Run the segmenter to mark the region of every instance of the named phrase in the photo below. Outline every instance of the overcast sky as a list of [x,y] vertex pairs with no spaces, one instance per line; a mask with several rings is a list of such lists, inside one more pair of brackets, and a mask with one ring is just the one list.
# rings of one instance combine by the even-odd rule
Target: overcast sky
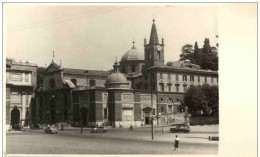
[[52,57],[52,52],[55,51],[55,62],[59,64],[61,59],[64,67],[71,68],[101,70],[107,70],[111,69],[116,57],[120,60],[124,53],[132,47],[133,38],[138,49],[144,52],[143,42],[145,37],[149,40],[153,18],[154,16],[160,43],[163,36],[165,43],[165,62],[178,60],[181,51],[181,47],[185,44],[190,44],[194,45],[195,41],[198,41],[199,48],[203,46],[203,42],[206,37],[210,38],[211,47],[216,45],[218,32],[217,7],[211,6],[189,6],[171,5],[137,6],[129,5],[89,6],[71,5],[73,4],[61,5],[41,5],[36,3],[32,5],[10,4],[4,5],[4,40],[5,38],[4,49],[7,57],[13,58],[17,61],[21,60],[24,62],[27,60],[40,66],[50,65]]

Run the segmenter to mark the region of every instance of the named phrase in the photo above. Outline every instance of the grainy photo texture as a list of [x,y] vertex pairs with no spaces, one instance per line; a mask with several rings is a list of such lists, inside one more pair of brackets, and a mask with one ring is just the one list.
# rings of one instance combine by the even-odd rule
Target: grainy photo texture
[[84,155],[103,154],[112,155],[141,154],[145,155],[162,154],[166,155],[185,154],[218,154],[219,132],[218,47],[218,8],[212,5],[195,6],[170,4],[137,5],[117,4],[75,4],[5,3],[3,7],[4,44],[5,50],[4,57],[6,82],[4,113],[6,154],[79,154]]

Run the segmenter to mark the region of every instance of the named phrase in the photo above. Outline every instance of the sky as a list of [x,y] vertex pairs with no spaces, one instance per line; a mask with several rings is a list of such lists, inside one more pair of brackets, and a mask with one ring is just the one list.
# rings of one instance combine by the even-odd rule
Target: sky
[[90,4],[85,5],[79,4],[44,4],[34,3],[32,4],[4,4],[3,10],[4,24],[4,50],[6,57],[12,58],[18,61],[35,63],[39,66],[48,66],[51,62],[54,50],[54,60],[58,65],[62,59],[62,66],[68,68],[96,70],[111,70],[116,57],[120,61],[125,52],[131,49],[133,40],[135,41],[135,46],[142,52],[144,52],[144,37],[149,41],[153,17],[155,20],[159,39],[164,38],[165,46],[165,64],[169,61],[177,61],[181,52],[181,47],[186,44],[194,44],[197,40],[199,47],[203,47],[203,42],[205,38],[209,38],[211,46],[215,46],[217,42],[218,28],[218,7],[210,5],[197,6],[199,5],[157,4],[146,5],[142,4],[137,5],[129,4],[111,4],[107,5],[103,4],[96,5]]

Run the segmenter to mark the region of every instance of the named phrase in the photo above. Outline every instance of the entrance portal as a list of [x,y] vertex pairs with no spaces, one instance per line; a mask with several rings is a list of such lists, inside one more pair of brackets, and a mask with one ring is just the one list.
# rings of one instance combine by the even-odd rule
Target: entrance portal
[[145,112],[145,124],[150,124],[150,113],[149,112]]
[[20,112],[18,108],[17,110],[16,106],[13,110],[12,108],[11,115],[11,125],[18,124],[20,123]]

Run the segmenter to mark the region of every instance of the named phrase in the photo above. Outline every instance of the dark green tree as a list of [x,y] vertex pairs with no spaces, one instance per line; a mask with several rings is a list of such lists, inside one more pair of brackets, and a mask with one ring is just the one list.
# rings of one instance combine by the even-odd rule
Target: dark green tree
[[189,111],[192,115],[197,115],[198,111],[203,111],[203,113],[207,115],[212,114],[210,115],[214,114],[214,115],[218,114],[219,108],[219,103],[218,98],[219,100],[218,91],[218,86],[210,86],[207,84],[205,84],[201,86],[191,86],[187,91],[185,94],[184,99],[184,105],[186,105],[188,107]]
[[198,45],[196,40],[194,47],[194,58],[197,62],[199,58],[199,50]]
[[206,54],[212,53],[212,50],[210,44],[209,38],[205,38],[203,48],[203,53]]
[[195,42],[194,49],[193,51],[192,46],[193,45],[188,44],[184,45],[181,50],[182,52],[180,56],[180,60],[184,60],[187,59],[191,61],[191,63],[199,65],[202,69],[207,69],[217,71],[218,69],[218,50],[216,47],[212,47],[210,46],[210,42],[208,38],[207,37],[204,41],[204,43],[203,48],[199,49],[198,46],[197,42]]
[[193,54],[193,46],[189,44],[187,44],[183,46],[181,50],[182,53],[180,55],[180,60],[184,60],[190,58]]

